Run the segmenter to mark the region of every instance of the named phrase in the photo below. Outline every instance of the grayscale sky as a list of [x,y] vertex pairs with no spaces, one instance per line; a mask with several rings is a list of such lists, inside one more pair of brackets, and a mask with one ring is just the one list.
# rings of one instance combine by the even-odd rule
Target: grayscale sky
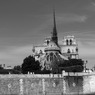
[[87,66],[91,68],[95,63],[94,64],[95,60],[95,0],[0,0],[0,64],[12,65],[13,66],[15,65],[22,64],[24,58],[31,54],[32,52],[32,48],[33,44],[35,45],[39,44],[43,44],[45,37],[49,36],[53,28],[53,8],[55,7],[56,14],[57,32],[58,30],[59,42],[60,40],[60,43],[64,36],[69,35],[74,35],[76,38],[78,42],[80,58],[83,58],[84,60],[88,60],[88,64]]

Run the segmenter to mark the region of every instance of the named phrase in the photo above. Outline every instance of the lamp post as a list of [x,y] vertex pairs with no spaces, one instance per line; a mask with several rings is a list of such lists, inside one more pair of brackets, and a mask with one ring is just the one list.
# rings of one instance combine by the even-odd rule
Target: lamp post
[[87,59],[85,63],[84,64],[84,68],[86,73],[86,64],[88,63]]
[[94,64],[93,71],[95,71],[95,66]]

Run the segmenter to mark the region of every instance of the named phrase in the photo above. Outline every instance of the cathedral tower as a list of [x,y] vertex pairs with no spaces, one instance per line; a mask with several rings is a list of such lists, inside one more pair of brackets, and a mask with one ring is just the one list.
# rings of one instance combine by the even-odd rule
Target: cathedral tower
[[56,24],[55,15],[55,11],[53,11],[53,15],[54,23],[53,32],[51,34],[51,39],[54,43],[55,42],[56,45],[58,45],[58,40],[57,33]]

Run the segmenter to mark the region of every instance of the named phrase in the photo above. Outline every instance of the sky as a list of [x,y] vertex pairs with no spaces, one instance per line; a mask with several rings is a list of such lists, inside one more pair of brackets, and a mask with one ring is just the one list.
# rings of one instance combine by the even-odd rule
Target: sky
[[56,17],[57,29],[59,40],[59,42],[61,42],[64,36],[70,35],[74,35],[77,40],[79,48],[79,52],[80,58],[81,58],[85,61],[88,60],[87,66],[88,68],[92,68],[95,64],[94,61],[95,63],[95,0],[0,0],[0,64],[4,64],[7,66],[12,65],[10,66],[20,65],[23,63],[23,59],[28,56],[32,54],[32,46],[35,45],[39,44],[43,44],[45,37],[49,36],[53,29],[53,9],[55,9]]

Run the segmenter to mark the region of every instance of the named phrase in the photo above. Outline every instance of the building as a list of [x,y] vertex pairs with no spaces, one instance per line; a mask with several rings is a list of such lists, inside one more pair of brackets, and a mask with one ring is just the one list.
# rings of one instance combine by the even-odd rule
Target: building
[[54,25],[53,30],[51,33],[51,36],[46,38],[43,45],[33,46],[32,53],[32,54],[35,58],[35,59],[40,61],[42,66],[44,67],[42,68],[45,68],[49,70],[52,69],[53,62],[54,64],[56,60],[56,62],[60,61],[59,62],[64,60],[73,59],[78,59],[79,57],[78,50],[78,46],[76,40],[74,36],[65,36],[62,41],[62,44],[59,44],[58,41],[57,31],[56,24],[55,16],[55,12],[53,12],[53,21]]
[[65,36],[63,40],[63,45],[60,45],[61,51],[62,54],[68,58],[72,58],[77,59],[79,58],[78,49],[78,45],[74,36]]

